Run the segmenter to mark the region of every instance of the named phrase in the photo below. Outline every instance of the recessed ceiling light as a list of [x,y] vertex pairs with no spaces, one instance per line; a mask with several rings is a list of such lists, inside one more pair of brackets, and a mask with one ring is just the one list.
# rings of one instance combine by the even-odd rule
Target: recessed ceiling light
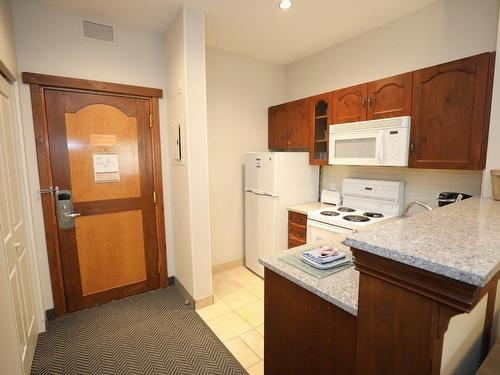
[[278,5],[280,9],[285,10],[290,8],[293,4],[294,3],[290,0],[280,0]]

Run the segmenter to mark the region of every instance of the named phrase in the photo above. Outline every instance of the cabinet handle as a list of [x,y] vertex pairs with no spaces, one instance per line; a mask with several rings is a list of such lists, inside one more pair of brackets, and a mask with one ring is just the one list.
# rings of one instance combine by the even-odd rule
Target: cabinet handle
[[373,105],[373,102],[371,97],[369,97],[368,100],[368,105],[371,106]]
[[365,107],[366,105],[366,100],[364,97],[362,100],[362,107]]
[[410,144],[410,151],[414,151],[415,150],[415,146],[412,142],[412,144]]

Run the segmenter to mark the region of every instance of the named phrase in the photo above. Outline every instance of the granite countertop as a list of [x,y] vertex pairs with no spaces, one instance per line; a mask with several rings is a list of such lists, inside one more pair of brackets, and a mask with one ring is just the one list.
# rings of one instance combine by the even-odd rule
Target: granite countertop
[[303,245],[290,250],[285,250],[262,258],[258,261],[267,268],[273,271],[314,294],[322,298],[355,316],[357,315],[358,301],[359,273],[353,267],[343,270],[321,279],[315,277],[280,260],[280,257],[291,252],[301,252],[325,244],[335,247],[340,250],[348,252],[351,250],[341,243],[345,238],[347,234],[339,234],[332,238],[315,243]]
[[324,207],[332,207],[332,205],[319,202],[313,202],[304,204],[296,205],[295,205],[288,207],[288,210],[291,211],[307,215],[309,211],[317,210]]
[[345,243],[346,245],[440,275],[480,287],[484,286],[500,269],[500,201],[475,197],[466,200],[393,222],[389,225],[383,225],[364,232],[348,234]]

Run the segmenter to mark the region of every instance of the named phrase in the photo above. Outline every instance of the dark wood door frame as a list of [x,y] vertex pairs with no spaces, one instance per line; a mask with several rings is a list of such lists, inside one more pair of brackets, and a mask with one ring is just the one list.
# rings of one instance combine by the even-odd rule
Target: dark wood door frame
[[[48,132],[45,103],[45,90],[56,90],[140,98],[149,100],[150,105],[154,182],[154,188],[156,195],[155,213],[157,232],[160,284],[162,288],[168,286],[168,281],[166,251],[166,244],[162,182],[159,118],[159,100],[162,96],[162,90],[158,89],[97,81],[22,72],[23,82],[30,85],[36,147],[39,174],[40,188],[45,189],[53,186],[52,178]],[[52,291],[56,316],[61,316],[67,312],[65,291],[58,237],[57,223],[55,213],[55,203],[52,194],[42,194],[41,199],[42,204]]]

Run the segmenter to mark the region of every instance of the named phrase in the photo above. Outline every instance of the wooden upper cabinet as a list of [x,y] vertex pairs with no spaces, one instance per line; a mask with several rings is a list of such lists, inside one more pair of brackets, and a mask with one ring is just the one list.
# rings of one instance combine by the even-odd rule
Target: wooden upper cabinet
[[367,84],[363,84],[337,90],[333,92],[333,98],[332,107],[333,111],[332,116],[332,123],[335,124],[360,121],[366,120],[367,90]]
[[268,108],[268,148],[272,150],[307,150],[309,146],[309,127],[308,104],[307,98],[290,102]]
[[412,72],[407,73],[375,81],[368,83],[367,92],[367,118],[368,120],[392,117],[407,116],[411,116],[412,98]]
[[487,53],[420,70],[413,73],[413,103],[410,154],[410,167],[419,168],[477,169],[484,168],[489,117],[492,74],[489,68],[493,69],[493,54]]
[[282,104],[268,108],[268,148],[280,150],[281,149],[286,149],[288,145],[288,112],[286,104]]
[[332,92],[317,95],[309,98],[309,114],[310,118],[309,131],[310,132],[309,139],[310,164],[315,165],[328,165],[328,151],[329,125],[332,124]]
[[309,124],[307,99],[302,99],[288,103],[289,118],[289,130],[288,149],[308,149],[309,145]]

